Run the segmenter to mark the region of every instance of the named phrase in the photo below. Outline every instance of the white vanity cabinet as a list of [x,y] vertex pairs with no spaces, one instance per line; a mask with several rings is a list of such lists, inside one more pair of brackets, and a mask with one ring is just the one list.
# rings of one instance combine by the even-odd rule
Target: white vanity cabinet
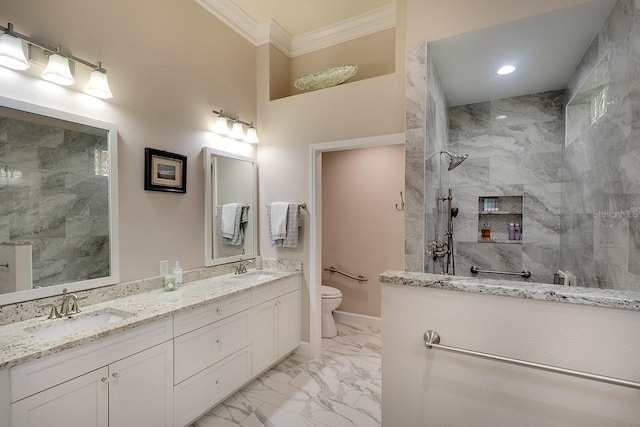
[[11,422],[12,427],[36,427],[48,425],[118,427],[137,425],[173,426],[173,365],[172,324],[170,318],[143,326],[12,368],[10,372]]
[[300,274],[240,291],[234,295],[218,298],[200,307],[178,311],[161,319],[19,365],[0,372],[0,423],[2,427],[9,422],[9,427],[40,427],[50,425],[72,427],[187,426],[296,348],[300,342]]
[[174,317],[174,327],[177,335],[174,340],[175,363],[174,378],[174,426],[184,426],[193,421],[251,379],[251,347],[249,327],[249,310],[251,306],[251,292],[246,292],[199,308],[178,313]]
[[280,359],[295,349],[300,344],[300,292],[299,277],[294,277],[270,286],[266,286],[254,290],[253,299],[253,306],[250,313],[250,323],[252,347],[252,376],[256,376],[270,367]]

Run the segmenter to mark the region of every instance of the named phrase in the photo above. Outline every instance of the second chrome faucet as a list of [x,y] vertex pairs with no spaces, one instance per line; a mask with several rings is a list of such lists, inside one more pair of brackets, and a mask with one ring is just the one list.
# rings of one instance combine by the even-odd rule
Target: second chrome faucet
[[245,261],[241,261],[236,265],[234,274],[239,275],[237,274],[242,274],[247,272],[247,267],[253,263],[253,261],[252,260],[249,260]]

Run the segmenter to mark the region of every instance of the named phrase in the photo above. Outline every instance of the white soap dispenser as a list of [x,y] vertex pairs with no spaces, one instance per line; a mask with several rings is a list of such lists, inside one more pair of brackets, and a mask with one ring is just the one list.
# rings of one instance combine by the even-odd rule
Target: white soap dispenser
[[172,273],[175,276],[176,280],[176,285],[182,285],[183,281],[183,271],[181,267],[180,266],[179,261],[176,261],[174,269]]
[[263,269],[263,265],[262,258],[260,254],[260,251],[258,251],[255,260],[255,269],[257,270],[261,270]]

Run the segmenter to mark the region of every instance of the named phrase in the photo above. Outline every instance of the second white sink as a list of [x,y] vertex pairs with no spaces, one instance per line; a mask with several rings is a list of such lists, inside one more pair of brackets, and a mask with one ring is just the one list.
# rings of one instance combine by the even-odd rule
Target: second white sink
[[251,272],[233,276],[234,278],[247,280],[252,281],[259,281],[269,279],[274,277],[275,275],[274,273],[257,271],[253,271]]
[[28,331],[34,336],[45,339],[57,339],[69,335],[97,328],[102,326],[116,323],[133,315],[119,310],[110,309],[106,309],[97,312],[84,314],[84,313],[63,319],[49,320],[43,324],[29,329]]

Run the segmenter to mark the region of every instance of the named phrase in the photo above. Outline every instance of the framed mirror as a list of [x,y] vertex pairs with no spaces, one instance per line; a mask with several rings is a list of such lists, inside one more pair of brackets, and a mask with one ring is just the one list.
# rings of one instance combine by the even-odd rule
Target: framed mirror
[[7,98],[0,98],[0,265],[0,305],[60,294],[63,287],[75,291],[117,283],[119,278],[117,222],[117,133],[115,124],[109,123]]
[[257,171],[255,159],[209,148],[204,148],[205,170],[205,265],[210,266],[256,257],[257,227],[256,217],[257,199]]

